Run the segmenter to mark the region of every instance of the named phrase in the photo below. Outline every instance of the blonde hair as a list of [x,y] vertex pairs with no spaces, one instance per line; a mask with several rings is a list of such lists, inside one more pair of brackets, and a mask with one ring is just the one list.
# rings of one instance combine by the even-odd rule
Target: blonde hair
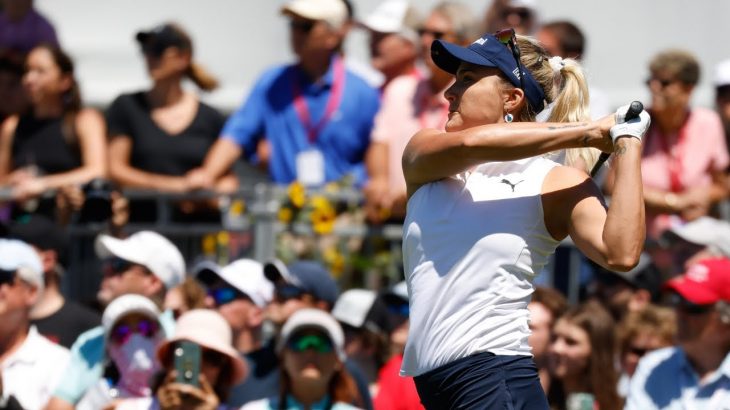
[[[517,44],[521,53],[521,62],[544,91],[546,105],[551,104],[551,111],[547,121],[552,122],[581,122],[590,121],[589,94],[587,82],[580,63],[573,59],[560,59],[551,65],[550,57],[541,44],[531,37],[523,36],[517,36]],[[565,164],[578,167],[589,172],[599,157],[600,151],[594,148],[585,147],[581,148],[566,149],[566,155]],[[519,121],[534,121],[537,113],[533,113],[527,105],[518,115]]]
[[651,334],[659,338],[664,347],[672,344],[675,338],[677,331],[676,319],[674,311],[668,308],[654,305],[649,305],[639,311],[629,313],[619,325],[617,333],[617,344],[621,354],[625,354],[630,347],[632,341],[643,333]]

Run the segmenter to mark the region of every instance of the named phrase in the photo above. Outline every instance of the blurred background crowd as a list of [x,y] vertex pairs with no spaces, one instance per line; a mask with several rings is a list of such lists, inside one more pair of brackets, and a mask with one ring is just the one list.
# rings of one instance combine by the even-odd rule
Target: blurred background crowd
[[[272,13],[287,24],[285,35],[250,31],[246,37],[215,46],[231,54],[246,53],[247,41],[290,50],[295,62],[266,67],[247,89],[235,89],[237,106],[214,92],[222,84],[208,67],[189,29],[171,18],[137,28],[127,40],[139,49],[137,64],[147,70],[147,87],[127,89],[103,102],[97,90],[87,102],[73,53],[58,34],[65,21],[46,14],[31,0],[3,0],[0,12],[0,388],[0,408],[23,409],[332,408],[421,409],[412,380],[398,376],[408,328],[408,298],[400,260],[400,226],[405,215],[406,191],[399,159],[410,137],[421,128],[444,128],[449,106],[443,94],[453,78],[433,65],[428,47],[437,38],[467,46],[483,33],[513,27],[519,34],[536,36],[550,54],[582,60],[589,44],[579,16],[550,20],[541,15],[538,0],[491,0],[481,9],[455,1],[440,2],[425,10],[403,0],[383,0],[361,12],[348,0],[294,0],[278,4]],[[727,408],[730,398],[730,232],[729,213],[730,60],[706,64],[689,48],[666,47],[631,65],[644,76],[645,83],[624,85],[633,97],[643,95],[653,123],[645,139],[642,166],[648,237],[639,266],[628,272],[607,272],[580,256],[567,241],[541,276],[530,304],[533,354],[545,392],[555,409]],[[591,87],[591,116],[596,119],[614,112],[617,92]],[[594,179],[610,199],[613,179],[608,166]],[[702,81],[712,84],[708,104],[696,104],[693,98]],[[620,57],[619,51],[590,49],[594,63]],[[347,36],[361,39],[366,59],[348,50]]]

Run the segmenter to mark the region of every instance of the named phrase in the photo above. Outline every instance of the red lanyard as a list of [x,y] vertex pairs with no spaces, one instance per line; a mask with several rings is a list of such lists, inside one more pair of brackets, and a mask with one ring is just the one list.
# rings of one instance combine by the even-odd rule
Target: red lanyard
[[661,150],[666,154],[668,163],[670,183],[670,190],[673,192],[682,192],[684,189],[681,179],[683,172],[682,158],[683,154],[682,149],[684,148],[686,140],[686,129],[689,118],[689,113],[683,124],[677,134],[677,139],[676,143],[670,146],[664,136],[659,135],[659,131],[657,127],[653,132],[653,136],[657,141]]
[[296,73],[292,72],[292,89],[295,109],[300,121],[307,132],[308,141],[313,144],[317,139],[320,132],[329,121],[334,113],[338,108],[341,101],[345,78],[345,68],[340,58],[336,57],[333,60],[333,83],[331,87],[330,94],[326,105],[324,114],[316,124],[312,124],[310,113],[305,98],[302,94]]

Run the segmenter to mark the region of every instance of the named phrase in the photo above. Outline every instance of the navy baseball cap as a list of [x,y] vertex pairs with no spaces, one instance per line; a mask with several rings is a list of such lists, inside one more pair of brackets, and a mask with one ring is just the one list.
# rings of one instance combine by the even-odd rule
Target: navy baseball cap
[[314,261],[297,261],[285,266],[281,260],[275,260],[264,264],[264,273],[267,279],[274,283],[282,281],[295,286],[303,291],[312,295],[318,299],[327,302],[333,307],[339,294],[338,286],[328,271],[321,263]]
[[[441,40],[435,40],[431,46],[431,56],[436,65],[443,70],[455,75],[461,63],[465,62],[480,66],[498,68],[515,87],[520,87],[520,69],[510,48],[491,34],[485,34],[467,47],[461,46]],[[544,106],[545,95],[541,87],[528,71],[522,65],[522,73],[524,84],[524,92],[531,110],[535,115],[543,110]]]

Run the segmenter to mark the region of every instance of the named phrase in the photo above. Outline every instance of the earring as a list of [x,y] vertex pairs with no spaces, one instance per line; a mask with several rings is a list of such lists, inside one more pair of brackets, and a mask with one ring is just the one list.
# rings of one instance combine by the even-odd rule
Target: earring
[[513,116],[511,113],[507,113],[504,117],[504,120],[508,123],[514,122],[513,121],[514,117]]

